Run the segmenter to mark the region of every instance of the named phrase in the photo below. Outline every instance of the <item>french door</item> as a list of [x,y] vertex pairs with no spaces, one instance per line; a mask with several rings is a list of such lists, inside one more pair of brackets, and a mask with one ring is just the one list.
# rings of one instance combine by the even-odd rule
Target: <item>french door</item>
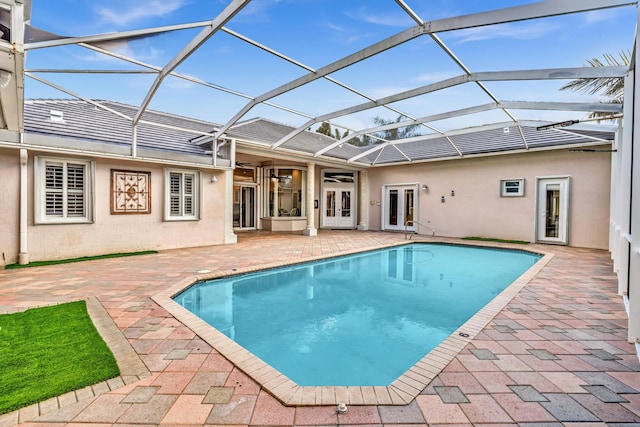
[[349,188],[345,188],[337,186],[325,186],[323,192],[323,205],[321,222],[322,227],[333,228],[355,228],[356,222],[354,204],[354,191],[353,186],[349,186]]
[[553,243],[568,244],[568,225],[569,221],[568,217],[569,207],[569,187],[570,181],[569,177],[563,177],[559,178],[538,178],[537,183],[537,241],[544,243]]
[[255,186],[234,185],[233,190],[233,227],[236,229],[256,229],[256,216],[255,193]]
[[416,202],[417,185],[388,185],[383,187],[385,203],[383,213],[383,228],[386,230],[399,230],[416,231],[416,226],[415,222],[417,205]]

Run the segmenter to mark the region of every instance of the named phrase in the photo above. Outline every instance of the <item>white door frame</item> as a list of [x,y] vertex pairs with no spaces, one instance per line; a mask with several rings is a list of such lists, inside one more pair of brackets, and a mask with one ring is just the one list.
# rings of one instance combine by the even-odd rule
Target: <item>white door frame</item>
[[[242,195],[242,188],[253,188],[253,219],[254,225],[250,227],[234,226],[234,230],[253,230],[257,229],[258,225],[258,211],[257,207],[258,195],[258,186],[256,183],[246,182],[233,182],[233,198],[232,202],[235,209],[236,201],[236,196],[238,197],[237,201],[240,208],[239,213],[240,217],[242,217],[242,206],[244,202]],[[239,192],[237,195],[235,187],[239,187]]]
[[[321,170],[320,210],[320,228],[337,228],[352,229],[357,227],[358,190],[358,172],[350,170],[326,169]],[[350,214],[348,224],[347,221],[338,219],[335,224],[328,224],[326,220],[326,195],[327,191],[335,191],[339,194],[343,191],[351,191],[350,204]],[[325,174],[328,173],[349,173],[353,174],[353,183],[343,182],[330,183],[325,181]],[[341,203],[341,198],[337,198],[335,203]],[[337,208],[338,214],[341,212],[340,208]]]
[[[563,176],[536,177],[535,239],[535,242],[568,245],[569,241],[570,186],[570,176],[567,175]],[[546,236],[548,211],[546,195],[546,190],[548,186],[555,186],[559,191],[559,206],[557,210],[558,221],[557,236]]]
[[[381,198],[382,202],[381,217],[381,230],[406,231],[415,232],[417,228],[416,225],[418,221],[419,205],[418,196],[419,198],[419,183],[403,183],[401,184],[388,184],[382,185],[382,193]],[[399,211],[398,220],[398,224],[395,226],[387,224],[387,219],[389,215],[388,191],[394,189],[400,190],[398,207]],[[413,190],[413,225],[405,228],[404,222],[405,218],[404,205],[404,191],[408,189]]]

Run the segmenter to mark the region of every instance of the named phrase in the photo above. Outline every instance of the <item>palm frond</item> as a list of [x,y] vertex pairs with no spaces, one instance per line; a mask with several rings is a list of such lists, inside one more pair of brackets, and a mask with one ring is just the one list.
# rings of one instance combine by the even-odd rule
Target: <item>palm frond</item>
[[[591,94],[601,94],[613,99],[622,99],[624,88],[624,78],[582,78],[573,80],[561,87],[560,90],[569,90]],[[616,66],[629,66],[630,51],[623,51],[619,53],[619,58],[609,53],[603,54],[604,62],[598,58],[594,58],[587,60],[587,66],[593,67]]]

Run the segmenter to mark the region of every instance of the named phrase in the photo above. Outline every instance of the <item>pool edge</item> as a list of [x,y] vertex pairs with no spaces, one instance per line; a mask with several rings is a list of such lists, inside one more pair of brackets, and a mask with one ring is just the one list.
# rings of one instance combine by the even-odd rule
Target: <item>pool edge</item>
[[[539,249],[526,249],[519,245],[490,242],[475,242],[471,243],[436,238],[426,241],[408,241],[371,247],[365,251],[355,250],[327,256],[319,256],[293,262],[284,262],[238,269],[198,274],[183,278],[165,290],[151,296],[152,299],[200,337],[239,369],[252,378],[266,391],[286,406],[305,406],[336,405],[342,403],[349,405],[406,405],[411,403],[430,383],[517,294],[528,284],[530,280],[544,268],[554,255]],[[517,250],[543,255],[538,261],[431,351],[388,386],[300,386],[253,354],[178,304],[171,298],[200,281],[325,259],[414,243],[433,243]]]

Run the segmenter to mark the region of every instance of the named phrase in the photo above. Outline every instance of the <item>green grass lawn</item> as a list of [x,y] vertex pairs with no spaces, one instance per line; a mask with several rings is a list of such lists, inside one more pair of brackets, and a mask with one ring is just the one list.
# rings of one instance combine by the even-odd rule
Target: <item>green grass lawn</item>
[[59,260],[39,261],[34,261],[27,264],[11,264],[5,265],[5,269],[9,269],[33,267],[52,265],[86,261],[112,258],[125,257],[158,253],[157,251],[152,250],[148,251],[144,251],[123,253],[118,253],[90,256]]
[[119,370],[114,356],[95,328],[87,312],[85,301],[78,301],[54,306],[32,309],[19,313],[0,315],[0,415],[31,404],[118,376]]
[[469,240],[493,242],[505,243],[520,244],[528,244],[531,243],[527,241],[515,240],[509,240],[492,238],[482,237],[477,237],[471,236],[469,237],[463,237],[462,240]]

